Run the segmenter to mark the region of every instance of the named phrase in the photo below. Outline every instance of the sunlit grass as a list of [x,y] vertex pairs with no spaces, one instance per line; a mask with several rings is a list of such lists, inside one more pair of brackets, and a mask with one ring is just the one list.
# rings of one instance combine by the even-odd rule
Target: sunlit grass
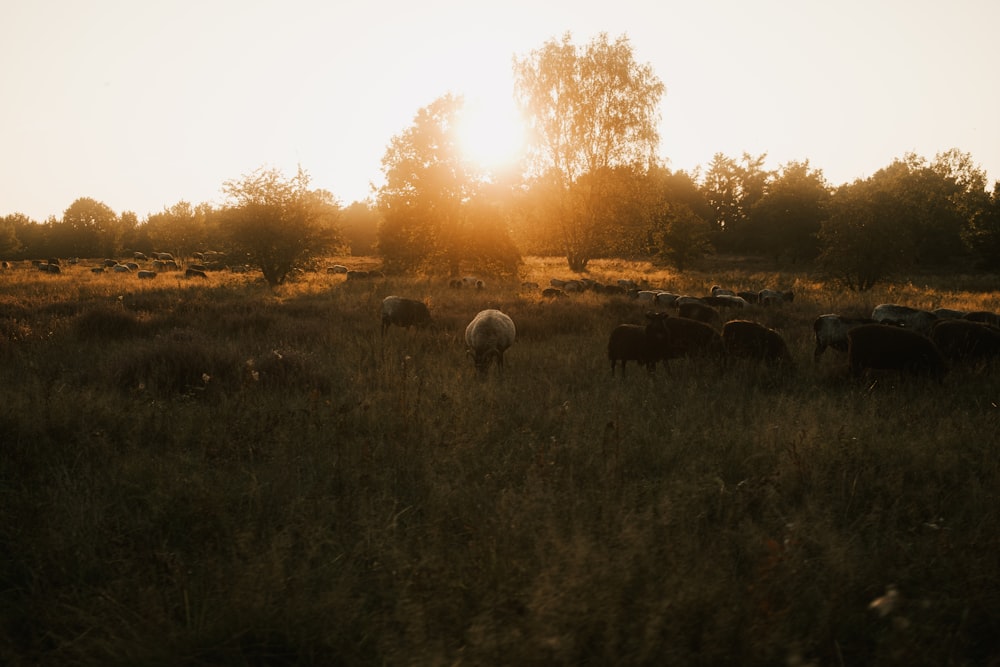
[[[589,275],[599,280],[633,279],[682,293],[701,294],[711,287],[795,289],[795,302],[776,308],[753,307],[740,314],[781,330],[799,366],[793,375],[740,366],[724,372],[693,359],[612,379],[606,338],[617,323],[642,320],[645,306],[625,298],[583,294],[555,301],[487,276],[484,290],[450,288],[442,278],[395,276],[360,282],[324,272],[306,273],[272,291],[251,275],[211,274],[208,281],[139,282],[126,276],[13,272],[0,275],[0,506],[1,656],[7,664],[441,664],[792,664],[985,664],[1000,651],[993,634],[1000,595],[995,575],[1000,467],[991,435],[1000,430],[996,375],[956,370],[942,386],[888,374],[855,383],[835,350],[813,365],[811,320],[823,312],[864,312],[882,301],[998,311],[1000,304],[978,277],[916,280],[857,295],[829,288],[805,272],[770,272],[722,266],[681,274],[649,264],[595,259]],[[484,306],[509,312],[520,330],[503,374],[478,379],[461,337],[466,323]],[[428,300],[435,322],[431,328],[379,332],[378,305],[389,293]],[[550,277],[571,277],[563,260],[528,258],[522,276],[545,285]],[[893,585],[903,602],[883,617],[867,606]]]

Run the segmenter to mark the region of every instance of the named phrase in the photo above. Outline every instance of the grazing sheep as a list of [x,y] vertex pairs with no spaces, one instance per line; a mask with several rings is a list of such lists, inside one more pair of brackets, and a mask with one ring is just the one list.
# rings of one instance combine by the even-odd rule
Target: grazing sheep
[[932,312],[939,320],[952,319],[961,319],[967,314],[963,311],[947,308],[938,308],[930,312]]
[[121,273],[131,273],[132,270],[126,265],[120,264],[116,264],[111,267],[114,272]]
[[328,273],[335,274],[344,274],[348,273],[348,267],[341,265],[334,265],[328,268]]
[[934,324],[938,320],[937,316],[930,312],[896,304],[880,304],[873,309],[872,318],[875,322],[908,328],[925,336],[929,335]]
[[674,307],[680,295],[668,292],[659,292],[655,295],[654,302],[657,305],[667,307]]
[[549,287],[542,290],[542,296],[546,298],[559,298],[567,296],[567,295],[562,289],[554,287]]
[[919,374],[926,374],[940,381],[948,370],[947,364],[938,348],[930,339],[911,329],[885,324],[876,323],[861,325],[853,328],[847,333],[849,344],[848,349],[849,367],[853,375],[860,376],[866,369],[887,370],[896,370]]
[[207,274],[203,271],[197,269],[191,268],[187,268],[185,272],[185,278],[196,278],[207,279]]
[[657,292],[650,290],[641,290],[636,293],[636,299],[641,302],[648,302],[653,303],[656,299]]
[[759,292],[753,291],[738,291],[736,295],[737,296],[743,299],[750,304],[759,304]]
[[473,359],[476,370],[484,376],[495,358],[498,372],[503,372],[503,354],[515,342],[516,334],[516,327],[509,316],[496,309],[487,309],[478,313],[471,321],[465,330],[465,339],[469,354]]
[[706,304],[715,308],[732,308],[741,309],[749,305],[747,301],[741,297],[730,295],[720,294],[716,295],[702,297],[702,301]]
[[722,336],[727,356],[731,358],[741,358],[765,362],[771,364],[779,364],[791,367],[794,363],[785,340],[779,333],[756,322],[745,320],[732,320],[723,325]]
[[735,292],[731,290],[722,288],[718,285],[712,285],[710,292],[712,296],[735,296]]
[[686,302],[679,305],[677,314],[681,317],[704,322],[710,325],[717,330],[721,330],[723,325],[722,319],[720,313],[713,307],[701,302]]
[[974,311],[965,314],[964,319],[975,322],[985,323],[994,326],[1000,327],[1000,317],[995,313],[987,311]]
[[139,270],[136,276],[140,279],[154,279],[157,275],[156,271],[143,270]]
[[931,333],[931,339],[946,359],[957,362],[974,362],[988,360],[1000,356],[1000,329],[989,324],[962,319],[951,319],[937,322]]
[[828,346],[841,352],[848,352],[848,332],[856,326],[874,323],[871,318],[859,318],[845,317],[835,314],[825,314],[816,318],[813,324],[813,330],[815,335],[816,345],[814,352],[814,362],[818,362],[820,357]]
[[719,331],[708,324],[696,320],[680,317],[665,317],[662,324],[669,330],[665,360],[687,357],[701,357],[716,358],[720,360],[724,358],[724,345]]
[[428,326],[432,321],[428,307],[424,302],[397,296],[388,296],[383,299],[381,306],[381,331],[383,336],[391,325],[407,328],[414,326]]
[[654,371],[656,362],[663,358],[667,350],[666,345],[669,338],[669,331],[663,323],[669,316],[663,313],[647,312],[646,316],[649,321],[646,325],[624,324],[618,325],[610,335],[607,349],[611,366],[612,376],[614,376],[617,362],[621,360],[621,374],[624,379],[627,361],[632,360],[647,367],[650,374]]
[[791,290],[783,292],[770,289],[763,289],[758,292],[758,303],[765,306],[776,305],[784,303],[791,303],[794,299],[794,294]]

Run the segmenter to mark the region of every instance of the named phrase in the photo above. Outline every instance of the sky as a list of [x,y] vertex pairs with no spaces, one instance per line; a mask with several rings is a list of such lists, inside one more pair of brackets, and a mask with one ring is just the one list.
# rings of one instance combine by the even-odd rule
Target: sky
[[0,5],[0,216],[20,212],[39,222],[61,215],[77,198],[88,197],[143,218],[180,202],[224,204],[223,184],[262,168],[276,168],[291,178],[300,166],[309,174],[312,187],[328,190],[344,205],[369,197],[383,181],[381,161],[392,138],[410,128],[418,111],[446,93],[461,95],[491,129],[479,133],[484,139],[514,143],[509,127],[513,106],[512,61],[569,32],[579,46],[606,32],[610,39],[627,36],[637,62],[650,65],[667,89],[661,102],[660,155],[671,169],[706,167],[715,156],[767,155],[766,168],[807,160],[834,186],[865,178],[911,151],[929,160],[952,147],[969,154],[992,182],[1000,178],[1000,39],[1000,3],[993,0],[683,0],[508,0],[488,3],[477,0],[337,0],[4,0]]

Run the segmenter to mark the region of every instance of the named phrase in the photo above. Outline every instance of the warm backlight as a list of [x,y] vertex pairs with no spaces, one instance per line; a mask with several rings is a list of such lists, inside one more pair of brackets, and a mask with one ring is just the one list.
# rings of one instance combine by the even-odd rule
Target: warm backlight
[[526,133],[524,123],[512,103],[502,103],[481,98],[467,98],[462,111],[458,129],[458,139],[461,150],[467,159],[485,171],[493,173],[507,169],[515,165],[524,153]]

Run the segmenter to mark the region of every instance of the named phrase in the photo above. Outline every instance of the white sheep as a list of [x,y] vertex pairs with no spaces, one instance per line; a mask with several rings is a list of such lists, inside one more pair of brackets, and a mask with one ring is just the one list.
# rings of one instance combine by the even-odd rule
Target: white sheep
[[516,335],[516,328],[511,318],[501,311],[494,309],[489,309],[479,312],[466,327],[465,338],[469,354],[473,359],[477,370],[482,374],[486,373],[494,358],[496,359],[498,371],[503,372],[503,353],[514,343]]

